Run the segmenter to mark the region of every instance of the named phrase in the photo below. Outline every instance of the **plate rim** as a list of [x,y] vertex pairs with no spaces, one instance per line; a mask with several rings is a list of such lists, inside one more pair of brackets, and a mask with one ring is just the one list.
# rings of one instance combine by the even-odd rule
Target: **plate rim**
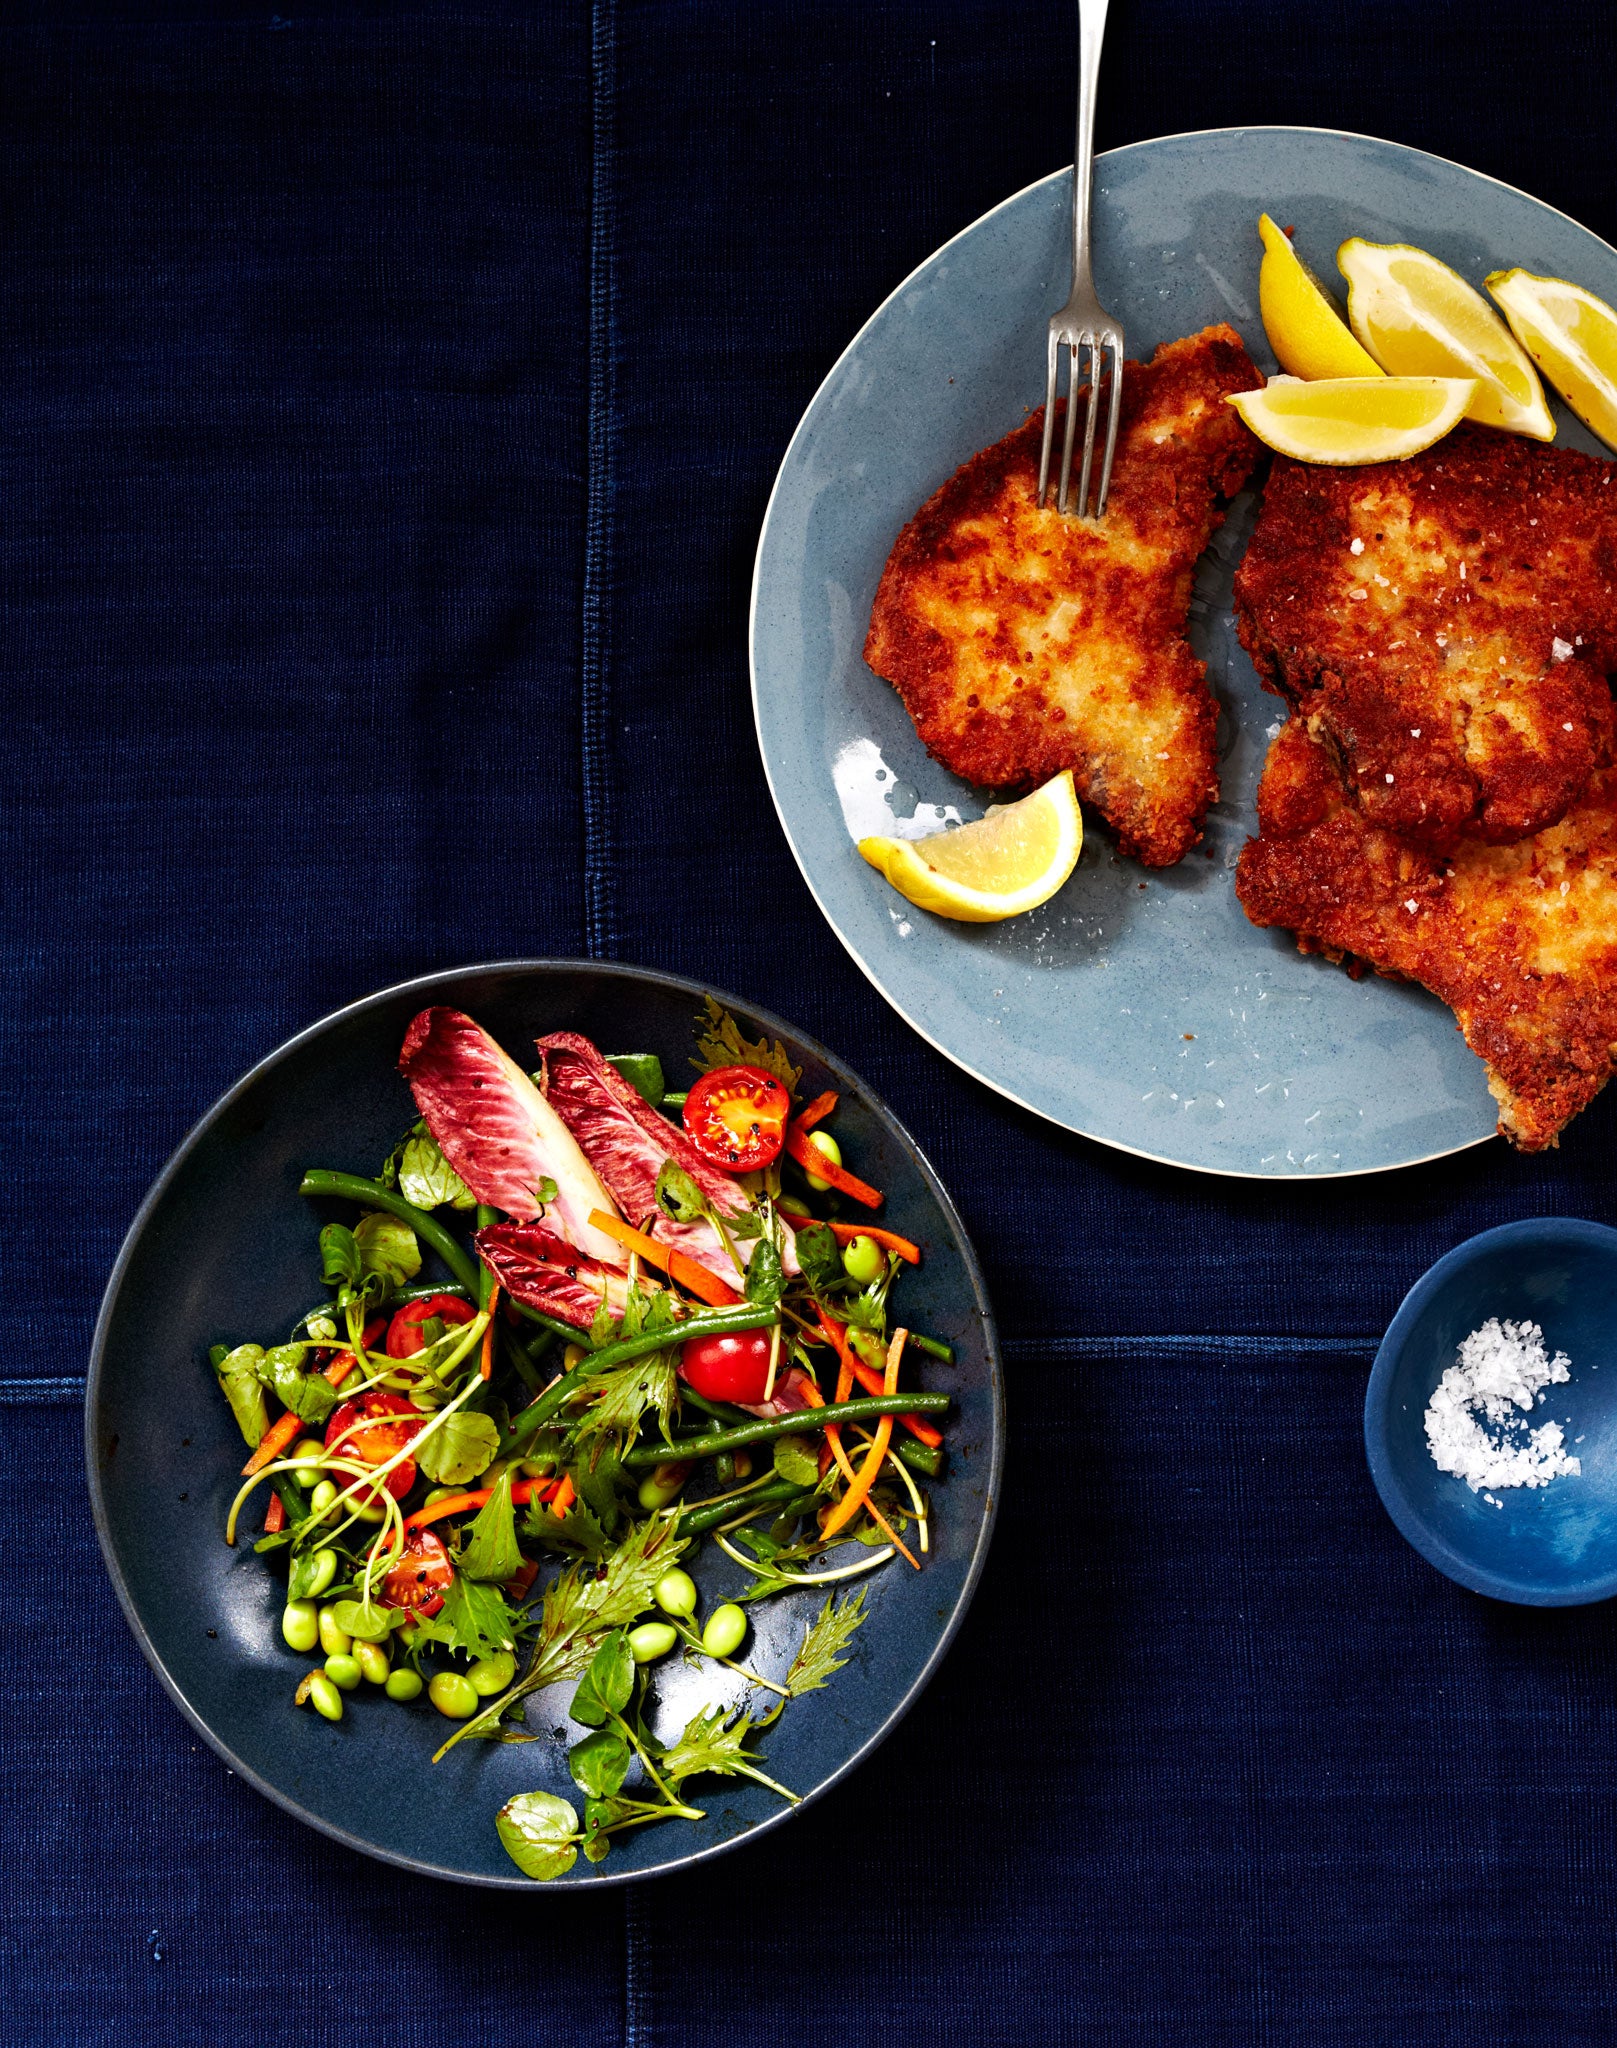
[[[944,1044],[895,1000],[837,920],[796,842],[764,740],[758,657],[758,612],[764,557],[781,487],[811,415],[870,329],[919,276],[963,238],[976,233],[1000,213],[1051,182],[1072,175],[1070,162],[1010,193],[928,252],[879,302],[839,352],[807,402],[785,448],[766,502],[755,550],[748,613],[748,660],[755,733],[766,782],[779,824],[803,880],[830,929],[867,980],[907,1026],[957,1068],[1005,1100],[1050,1125],[1132,1158],[1217,1180],[1236,1179],[1266,1184],[1324,1183],[1405,1171],[1457,1156],[1503,1139],[1497,1128],[1468,1141],[1395,1162],[1316,1172],[1263,1173],[1248,1167],[1227,1167],[1187,1161],[1093,1131],[1036,1105]],[[1096,176],[1112,159],[1172,142],[1281,134],[1322,136],[1363,143],[1456,170],[1522,198],[1569,223],[1617,257],[1617,248],[1571,215],[1518,186],[1431,151],[1362,132],[1306,124],[1248,123],[1141,138],[1100,153],[1095,160]]]
[[1439,1286],[1454,1271],[1475,1262],[1487,1248],[1540,1240],[1599,1246],[1617,1256],[1617,1228],[1597,1220],[1552,1213],[1512,1220],[1469,1235],[1433,1261],[1408,1289],[1379,1343],[1367,1383],[1362,1427],[1367,1464],[1376,1494],[1398,1532],[1427,1564],[1467,1591],[1508,1604],[1542,1609],[1598,1605],[1617,1597],[1617,1565],[1597,1583],[1601,1590],[1557,1594],[1474,1564],[1414,1512],[1388,1450],[1394,1348],[1401,1350],[1415,1321]]
[[[997,1521],[1002,1486],[1006,1429],[1004,1364],[994,1311],[974,1244],[954,1202],[928,1155],[886,1101],[847,1062],[778,1013],[712,985],[658,968],[572,956],[535,956],[476,962],[407,978],[347,1003],[302,1027],[253,1064],[188,1130],[135,1211],[111,1268],[92,1334],[84,1405],[84,1444],[87,1484],[98,1545],[122,1612],[145,1660],[186,1721],[237,1776],[289,1815],[349,1849],[413,1874],[489,1890],[574,1893],[659,1879],[724,1855],[783,1825],[842,1782],[888,1738],[931,1682],[974,1600]],[[990,1426],[983,1512],[962,1585],[950,1614],[920,1669],[885,1718],[840,1764],[791,1806],[772,1812],[755,1825],[642,1870],[591,1869],[585,1877],[546,1886],[513,1870],[510,1876],[465,1871],[379,1846],[301,1803],[238,1756],[187,1699],[146,1630],[117,1557],[100,1471],[98,1424],[111,1323],[135,1250],[153,1214],[198,1145],[253,1085],[336,1023],[406,995],[462,981],[469,975],[537,971],[542,973],[589,972],[714,999],[809,1052],[856,1091],[909,1151],[956,1242],[980,1319],[988,1369]]]

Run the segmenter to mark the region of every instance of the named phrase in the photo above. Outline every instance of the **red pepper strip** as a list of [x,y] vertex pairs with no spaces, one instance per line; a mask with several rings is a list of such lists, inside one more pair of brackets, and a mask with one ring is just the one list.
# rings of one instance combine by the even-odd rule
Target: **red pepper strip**
[[501,1291],[500,1284],[497,1280],[493,1285],[486,1305],[490,1319],[483,1336],[480,1366],[480,1376],[485,1381],[491,1380],[493,1368],[494,1317]]
[[301,1426],[301,1418],[289,1409],[270,1426],[242,1470],[244,1476],[250,1476],[275,1459],[296,1437]]
[[839,1098],[835,1091],[826,1091],[817,1097],[805,1107],[794,1121],[798,1130],[807,1131],[823,1121],[835,1108]]
[[576,1497],[576,1490],[570,1474],[565,1474],[562,1479],[551,1504],[553,1514],[558,1518],[564,1518]]
[[735,1305],[743,1298],[706,1267],[676,1249],[663,1245],[644,1233],[601,1211],[592,1211],[588,1219],[591,1226],[610,1236],[708,1305],[715,1306]]
[[[407,1530],[426,1526],[436,1520],[484,1506],[492,1496],[494,1488],[479,1488],[448,1496],[419,1509],[404,1519],[403,1527]],[[514,1505],[521,1505],[537,1495],[543,1501],[554,1488],[552,1482],[539,1481],[535,1482],[519,1482],[512,1487],[511,1496]]]
[[869,1225],[849,1224],[833,1221],[825,1224],[840,1243],[848,1243],[858,1236],[868,1237],[880,1246],[892,1251],[908,1263],[919,1264],[921,1259],[921,1249],[910,1241],[892,1232]]
[[[855,1480],[820,1524],[822,1538],[829,1539],[850,1521],[863,1505],[874,1514],[873,1504],[868,1503],[868,1495],[877,1473],[886,1458],[892,1432],[892,1416],[884,1415],[879,1419],[869,1452]],[[896,1391],[899,1365],[908,1333],[902,1328],[896,1332],[888,1351],[882,1391],[889,1394]]]
[[[819,1313],[822,1328],[844,1362],[845,1367],[868,1393],[879,1394],[884,1391],[883,1381],[880,1375],[864,1364],[847,1342],[841,1326],[826,1316],[822,1309]],[[919,1415],[903,1414],[897,1419],[921,1442],[933,1448],[941,1447],[943,1440],[941,1432]],[[849,1388],[838,1392],[838,1400],[846,1399]],[[839,1377],[839,1390],[844,1385]]]
[[272,1493],[264,1521],[264,1534],[271,1535],[279,1533],[284,1529],[286,1521],[286,1511],[284,1502],[278,1493]]
[[787,1131],[786,1149],[790,1156],[809,1174],[869,1208],[880,1208],[884,1199],[881,1193],[831,1161],[828,1156],[810,1143],[808,1133],[795,1121]]
[[526,1599],[540,1568],[536,1560],[525,1559],[515,1574],[503,1586],[504,1591],[519,1601]]
[[[835,1425],[826,1425],[823,1432],[827,1442],[827,1456],[833,1455],[850,1485],[857,1484],[856,1476],[842,1447],[840,1428]],[[916,1569],[920,1569],[919,1563],[874,1502],[866,1500],[866,1510],[892,1543]],[[801,1390],[811,1408],[825,1405],[823,1397],[810,1380]],[[847,1398],[845,1392],[837,1398]]]

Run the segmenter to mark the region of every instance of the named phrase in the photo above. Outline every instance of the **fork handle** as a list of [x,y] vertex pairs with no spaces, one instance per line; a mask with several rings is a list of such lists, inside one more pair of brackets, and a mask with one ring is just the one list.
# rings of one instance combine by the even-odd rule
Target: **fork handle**
[[1090,224],[1093,165],[1093,142],[1099,70],[1109,0],[1078,0],[1079,28],[1078,88],[1073,183],[1073,276],[1075,293],[1082,287],[1093,289]]

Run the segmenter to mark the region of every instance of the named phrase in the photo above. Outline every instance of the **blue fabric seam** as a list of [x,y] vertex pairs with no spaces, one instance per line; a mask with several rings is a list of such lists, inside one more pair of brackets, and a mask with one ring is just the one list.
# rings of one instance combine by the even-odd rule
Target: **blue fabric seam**
[[614,461],[614,383],[612,355],[614,224],[612,161],[616,89],[614,0],[593,0],[591,40],[593,148],[590,227],[588,489],[582,620],[581,707],[585,947],[590,958],[616,958],[618,951],[611,849],[609,592]]

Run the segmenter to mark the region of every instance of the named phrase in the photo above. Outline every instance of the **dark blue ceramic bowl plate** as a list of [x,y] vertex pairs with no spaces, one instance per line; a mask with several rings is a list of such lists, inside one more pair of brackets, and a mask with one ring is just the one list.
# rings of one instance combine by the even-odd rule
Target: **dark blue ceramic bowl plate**
[[[1471,1238],[1440,1259],[1411,1289],[1381,1344],[1366,1393],[1365,1438],[1372,1477],[1393,1521],[1413,1546],[1444,1574],[1474,1591],[1515,1603],[1549,1606],[1583,1604],[1617,1595],[1617,1230],[1585,1220],[1546,1217],[1505,1225]],[[1570,1363],[1571,1383],[1550,1387],[1531,1424],[1558,1420],[1583,1469],[1541,1487],[1500,1490],[1489,1499],[1434,1464],[1424,1434],[1425,1407],[1463,1338],[1491,1317],[1538,1323],[1550,1354],[1565,1352]]]
[[[415,1112],[394,1064],[408,1018],[428,1002],[465,1008],[517,1054],[543,1031],[577,1029],[612,1051],[657,1051],[671,1076],[685,1074],[703,989],[682,979],[619,966],[545,960],[496,964],[418,979],[343,1010],[296,1037],[242,1079],[187,1139],[142,1206],[113,1271],[95,1335],[87,1405],[88,1476],[99,1536],[116,1589],[144,1653],[187,1718],[234,1769],[295,1815],[352,1847],[427,1874],[490,1886],[527,1886],[498,1843],[493,1817],[511,1793],[540,1788],[567,1793],[565,1687],[529,1706],[529,1745],[461,1744],[437,1767],[428,1762],[446,1727],[434,1711],[357,1696],[337,1727],[292,1706],[292,1692],[307,1663],[280,1643],[281,1580],[246,1544],[229,1551],[221,1537],[243,1458],[241,1439],[211,1379],[207,1347],[282,1332],[320,1295],[314,1207],[296,1193],[301,1172],[315,1165],[372,1174]],[[771,1774],[807,1798],[826,1790],[881,1742],[929,1679],[967,1608],[990,1539],[1001,1460],[1003,1398],[993,1323],[976,1260],[954,1207],[912,1138],[844,1065],[779,1019],[724,997],[747,1031],[780,1037],[803,1068],[806,1091],[840,1090],[838,1128],[851,1158],[888,1196],[883,1222],[927,1246],[925,1263],[902,1281],[905,1318],[954,1345],[956,1365],[929,1369],[927,1382],[956,1394],[949,1475],[935,1491],[932,1554],[921,1574],[890,1565],[867,1578],[871,1614],[851,1661],[826,1690],[794,1704],[762,1743]],[[794,1811],[762,1788],[705,1781],[706,1821],[637,1830],[594,1869],[580,1860],[564,1883],[598,1885],[672,1869],[720,1851]],[[670,1659],[658,1672],[659,1728],[672,1733],[704,1699],[740,1701],[742,1682]],[[802,1593],[755,1607],[752,1655],[766,1675],[783,1673],[816,1601]],[[727,1597],[744,1575],[709,1547],[698,1573],[708,1599]]]

